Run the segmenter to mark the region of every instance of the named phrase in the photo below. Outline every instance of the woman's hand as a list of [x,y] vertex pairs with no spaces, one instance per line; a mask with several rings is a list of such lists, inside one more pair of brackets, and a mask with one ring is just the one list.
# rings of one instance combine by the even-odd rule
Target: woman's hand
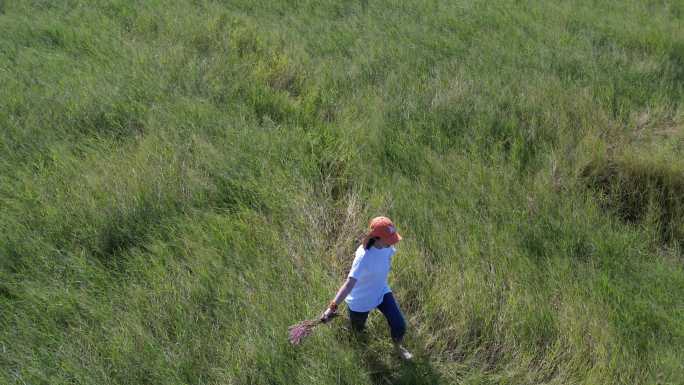
[[327,322],[329,320],[337,314],[337,312],[333,310],[329,307],[321,314],[320,319],[323,323]]

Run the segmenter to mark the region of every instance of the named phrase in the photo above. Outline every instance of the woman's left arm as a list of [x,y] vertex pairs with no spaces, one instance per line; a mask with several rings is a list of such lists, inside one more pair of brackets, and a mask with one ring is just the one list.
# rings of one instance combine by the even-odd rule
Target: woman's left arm
[[352,277],[348,277],[345,283],[341,286],[336,295],[333,301],[337,304],[341,303],[346,297],[353,288],[356,282],[356,279]]
[[337,305],[342,302],[353,288],[356,282],[356,278],[348,277],[344,284],[340,288],[328,307],[321,316],[321,320],[326,321],[331,315],[337,311]]

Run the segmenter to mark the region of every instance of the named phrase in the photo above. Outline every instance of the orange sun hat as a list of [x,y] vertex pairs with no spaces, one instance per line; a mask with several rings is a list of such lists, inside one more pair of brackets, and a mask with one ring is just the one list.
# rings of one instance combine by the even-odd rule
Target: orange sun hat
[[402,238],[396,230],[395,226],[389,218],[383,216],[379,216],[372,219],[369,224],[369,232],[365,239],[369,239],[373,237],[378,237],[388,244],[391,245],[395,244],[401,240]]

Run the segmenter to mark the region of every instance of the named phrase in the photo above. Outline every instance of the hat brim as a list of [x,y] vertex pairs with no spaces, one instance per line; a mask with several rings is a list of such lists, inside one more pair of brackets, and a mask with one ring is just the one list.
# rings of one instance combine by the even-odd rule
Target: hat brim
[[391,235],[390,236],[383,239],[384,242],[390,245],[393,245],[402,240],[402,238],[397,231]]

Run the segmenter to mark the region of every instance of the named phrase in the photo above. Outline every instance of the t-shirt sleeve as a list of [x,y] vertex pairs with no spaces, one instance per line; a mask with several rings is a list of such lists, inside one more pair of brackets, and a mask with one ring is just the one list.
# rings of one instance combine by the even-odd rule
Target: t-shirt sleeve
[[358,280],[360,277],[362,272],[363,272],[365,265],[363,256],[357,256],[354,260],[351,268],[349,272],[348,277],[350,277],[354,278]]

